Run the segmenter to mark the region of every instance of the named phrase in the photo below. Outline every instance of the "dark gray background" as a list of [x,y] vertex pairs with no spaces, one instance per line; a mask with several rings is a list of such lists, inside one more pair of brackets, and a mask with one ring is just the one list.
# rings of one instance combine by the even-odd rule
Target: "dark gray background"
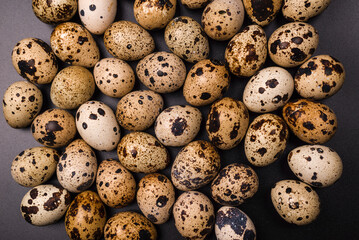
[[[256,226],[258,239],[302,239],[359,239],[358,222],[358,210],[359,194],[357,193],[359,180],[358,111],[359,68],[357,59],[359,55],[358,45],[359,15],[357,11],[359,7],[359,0],[333,0],[327,11],[308,22],[317,28],[320,36],[320,43],[315,55],[322,54],[330,54],[343,62],[347,72],[346,81],[341,91],[329,99],[321,101],[331,107],[337,115],[339,124],[338,131],[332,140],[325,144],[335,149],[342,158],[344,165],[343,177],[331,187],[316,190],[320,197],[322,204],[320,216],[316,221],[309,225],[300,227],[286,223],[275,211],[270,200],[270,188],[276,182],[283,179],[295,179],[286,162],[286,157],[289,151],[296,147],[305,144],[292,135],[288,147],[280,160],[265,168],[254,168],[260,178],[260,188],[255,196],[239,207],[249,215]],[[6,124],[3,115],[0,119],[1,134],[0,141],[1,154],[0,159],[0,239],[67,239],[63,219],[53,225],[42,227],[32,226],[23,220],[19,208],[22,197],[29,189],[19,185],[11,179],[10,170],[11,162],[16,155],[25,149],[39,145],[33,138],[29,129],[13,129]],[[42,23],[34,15],[31,8],[31,1],[17,0],[1,0],[0,7],[0,92],[1,97],[9,85],[22,79],[16,72],[11,63],[10,53],[15,44],[21,39],[31,37],[39,38],[48,43],[53,26]],[[231,151],[220,151],[223,166],[236,162],[248,163],[244,157],[243,143]],[[164,225],[156,226],[160,239],[181,239],[174,225],[173,217]],[[135,21],[132,10],[133,1],[127,0],[118,1],[118,11],[116,20],[125,20]],[[244,86],[248,79],[240,79],[232,77],[230,90],[224,95],[233,97],[241,100]],[[186,104],[181,91],[171,94],[163,95],[166,107],[176,104]],[[219,43],[211,40],[211,57],[224,60],[224,49],[228,42]],[[187,15],[199,21],[202,10],[188,10],[179,4],[176,16]],[[168,50],[163,39],[163,31],[151,32],[156,42],[156,50]],[[265,28],[268,37],[276,28],[286,22],[280,13],[276,20]],[[93,99],[101,99],[115,110],[118,99],[114,99],[104,96],[97,90]],[[53,106],[49,101],[49,86],[40,86],[45,98],[45,105],[43,110]],[[114,210],[108,209],[108,215],[112,216],[115,212],[130,210],[140,211],[134,203],[124,209]],[[102,58],[110,56],[103,47],[102,36],[95,37],[101,49]],[[116,156],[116,151],[108,153],[98,153],[98,160]],[[196,139],[208,139],[203,127]],[[173,160],[180,148],[169,148]],[[200,108],[205,118],[208,111],[208,106]],[[144,89],[143,85],[137,82],[134,89]],[[208,186],[199,190],[208,195]],[[57,180],[54,176],[50,182],[58,185]],[[169,176],[170,166],[163,173]],[[78,13],[72,21],[79,22]],[[138,180],[144,175],[138,174],[134,177]],[[248,26],[250,22],[247,17],[244,24]],[[153,127],[146,131],[153,134]],[[267,65],[274,65],[269,59]],[[251,120],[257,115],[251,113]],[[209,239],[215,239],[213,233]],[[221,206],[215,204],[216,210]],[[131,65],[135,67],[137,61]],[[295,69],[289,70],[294,73]],[[293,98],[299,97],[295,94]],[[188,68],[192,65],[187,64]]]

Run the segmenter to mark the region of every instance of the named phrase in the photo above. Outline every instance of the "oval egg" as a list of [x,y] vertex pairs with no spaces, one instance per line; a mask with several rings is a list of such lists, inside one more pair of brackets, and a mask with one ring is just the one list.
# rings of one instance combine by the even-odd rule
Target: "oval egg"
[[284,3],[282,9],[283,16],[288,20],[291,21],[307,21],[308,19],[318,15],[322,13],[329,5],[331,1],[332,0],[309,0],[305,1],[297,0],[284,0]]
[[188,8],[192,9],[196,9],[205,7],[208,2],[210,2],[210,0],[181,0],[182,5],[183,5]]
[[274,20],[281,8],[283,0],[263,0],[259,1],[251,0],[243,0],[243,3],[247,13],[251,20],[255,23],[263,27],[267,25]]
[[33,11],[38,19],[45,23],[52,24],[69,21],[76,13],[78,5],[77,0],[58,0],[54,1],[44,0],[32,0],[32,7]]

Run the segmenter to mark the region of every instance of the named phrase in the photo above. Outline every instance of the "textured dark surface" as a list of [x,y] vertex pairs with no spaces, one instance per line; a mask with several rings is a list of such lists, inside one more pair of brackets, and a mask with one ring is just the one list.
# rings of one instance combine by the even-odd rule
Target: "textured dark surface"
[[[358,202],[359,164],[358,160],[359,152],[358,102],[359,76],[358,59],[359,53],[358,42],[359,16],[357,12],[359,2],[355,0],[333,0],[328,9],[319,16],[308,21],[316,27],[320,36],[320,43],[315,55],[322,54],[329,54],[340,60],[345,66],[347,73],[346,81],[341,91],[332,97],[321,102],[330,106],[336,113],[338,117],[338,131],[332,140],[325,144],[336,150],[342,158],[344,165],[343,177],[331,187],[316,190],[320,197],[322,204],[320,216],[316,221],[309,225],[300,227],[288,224],[279,217],[271,203],[270,196],[270,188],[276,182],[283,179],[295,179],[286,162],[286,157],[289,151],[296,147],[305,144],[291,134],[290,143],[280,160],[265,168],[254,168],[259,177],[260,183],[259,190],[255,196],[239,207],[250,216],[256,226],[258,239],[264,240],[297,239],[331,239],[335,240],[346,239],[359,239],[358,222],[359,211]],[[33,138],[29,129],[11,129],[1,115],[0,120],[1,133],[0,138],[1,157],[0,178],[0,239],[67,239],[63,219],[56,224],[44,227],[36,227],[29,224],[23,219],[20,213],[20,203],[23,196],[29,189],[19,185],[11,178],[10,171],[11,162],[16,155],[25,149],[40,145]],[[2,0],[0,6],[0,89],[2,97],[7,87],[12,83],[23,79],[16,72],[11,63],[10,53],[15,44],[21,39],[31,37],[39,38],[49,43],[53,26],[42,23],[34,15],[31,8],[31,1],[17,0]],[[244,155],[243,142],[236,148],[229,151],[220,151],[223,166],[236,162],[249,164]],[[159,239],[182,239],[175,228],[172,216],[170,221],[163,225],[157,227]],[[133,1],[127,0],[120,0],[118,6],[117,20],[125,19],[135,21],[132,10]],[[241,100],[245,84],[248,79],[240,79],[232,77],[230,90],[224,95],[233,97]],[[163,95],[166,107],[176,104],[186,104],[181,90],[171,94]],[[228,42],[216,42],[211,40],[211,57],[223,60],[225,47]],[[199,21],[202,10],[189,10],[180,5],[175,16],[188,15]],[[115,110],[118,100],[102,95],[97,89],[93,99],[100,99]],[[162,31],[151,32],[156,42],[156,50],[168,50],[164,43]],[[273,30],[286,22],[280,14],[275,21],[265,28],[268,37]],[[42,111],[52,106],[50,102],[49,86],[40,86],[45,98],[45,103]],[[137,204],[135,203],[123,209],[115,210],[108,210],[109,216],[119,211],[132,210],[138,211]],[[102,36],[98,36],[96,40],[101,48],[101,58],[110,56],[103,47]],[[108,153],[97,153],[98,161],[111,157],[116,157],[116,151]],[[208,139],[203,126],[196,139]],[[205,121],[210,107],[200,107]],[[180,148],[170,148],[172,162]],[[134,89],[144,89],[145,87],[137,81]],[[209,195],[208,186],[199,190]],[[58,185],[57,179],[53,177],[50,182]],[[163,173],[169,176],[170,166]],[[137,182],[144,175],[135,175]],[[72,21],[79,22],[78,13]],[[146,131],[153,134],[153,127]],[[267,66],[274,65],[268,59]],[[250,113],[251,120],[257,115]],[[250,23],[246,17],[245,26]],[[215,239],[213,233],[209,239]],[[221,206],[215,204],[216,210]],[[138,63],[134,61],[133,68]],[[188,68],[192,65],[187,64]],[[290,71],[294,73],[295,69]]]

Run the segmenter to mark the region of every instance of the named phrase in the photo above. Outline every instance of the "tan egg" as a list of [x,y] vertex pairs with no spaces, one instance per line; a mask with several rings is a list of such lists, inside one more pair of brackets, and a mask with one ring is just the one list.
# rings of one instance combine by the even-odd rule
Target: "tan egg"
[[50,0],[52,1],[46,0],[32,0],[32,7],[33,11],[38,19],[45,23],[52,24],[68,21],[76,14],[77,8],[77,0]]
[[180,16],[172,20],[167,26],[164,33],[165,40],[166,44],[171,51],[178,56],[188,62],[195,63],[201,60],[208,58],[210,49],[208,39],[202,28],[200,24],[193,19],[189,17],[185,16]]
[[205,7],[210,0],[181,0],[182,5],[183,5],[188,8],[192,9],[196,9]]
[[271,196],[272,202],[275,208],[278,213],[286,222],[298,225],[304,225],[308,224],[312,222],[316,219],[320,212],[320,202],[319,197],[315,191],[308,185],[302,182],[293,180],[283,180],[276,183],[272,188],[271,192]]
[[308,184],[315,187],[325,187],[329,186],[333,184],[341,177],[343,169],[343,164],[341,159],[339,155],[332,149],[328,147],[320,145],[304,145],[296,148],[291,151],[288,156],[288,164],[292,171],[299,179]]
[[100,54],[99,49],[95,41],[92,36],[85,27],[73,22],[68,22],[57,25],[53,31],[50,39],[52,48],[57,57],[62,61],[66,63],[71,65],[82,66],[88,68],[94,67],[100,58]]
[[243,3],[246,11],[250,19],[255,23],[263,27],[267,25],[275,19],[277,15],[281,8],[283,0],[263,0],[259,1],[247,0],[243,0]]
[[329,5],[331,1],[332,0],[309,0],[305,1],[299,0],[284,0],[284,4],[282,8],[282,11],[283,15],[287,20],[292,21],[308,21],[308,19],[318,15],[322,13]]
[[155,45],[154,39],[152,37],[147,31],[140,26],[132,22],[128,21],[119,21],[110,25],[110,27],[105,31],[104,36],[104,43],[107,50],[111,55],[117,58],[127,61],[131,61],[140,60],[154,51]]
[[238,76],[249,77],[255,74],[264,64],[267,57],[267,41],[266,36],[264,30],[260,26],[256,25],[251,25],[246,27],[233,37],[228,44],[225,51],[225,58],[230,70],[234,75]]
[[147,87],[151,90],[160,93],[168,93],[176,91],[181,88],[184,83],[186,76],[186,66],[180,58],[174,54],[165,52],[157,52],[152,54],[151,54],[144,58],[137,64],[136,71],[138,77],[141,82]]
[[161,143],[166,146],[178,147],[186,145],[194,139],[198,133],[200,129],[202,118],[201,112],[196,108],[186,105],[175,105],[177,106],[172,106],[166,109],[157,117],[154,128],[156,136]]
[[18,81],[9,86],[6,90],[3,97],[3,102],[2,102],[4,118],[9,125],[14,128],[23,128],[28,127],[39,113],[42,107],[43,103],[43,96],[41,91],[33,84],[26,81]]
[[144,132],[131,132],[122,138],[121,142],[118,144],[117,151],[118,157],[122,165],[129,170],[133,172],[147,173],[151,173],[159,171],[165,169],[169,165],[170,161],[170,156],[167,150],[156,138],[149,134]]
[[112,159],[106,159],[101,162],[98,169],[96,180],[96,185],[97,191],[102,201],[108,206],[114,208],[121,208],[128,205],[135,199],[136,189],[136,182],[132,174],[125,168],[121,164],[118,160]]
[[211,106],[206,123],[206,130],[209,138],[212,143],[218,148],[223,150],[227,150],[231,149],[235,147],[241,142],[244,137],[248,127],[249,123],[249,116],[248,111],[245,105],[240,101],[236,100],[232,98],[226,97],[216,102]]
[[49,109],[44,112],[36,117],[32,123],[31,128],[32,134],[36,141],[46,146],[55,148],[62,147],[66,146],[75,136],[77,131],[74,117],[70,113],[65,110],[59,109]]
[[343,64],[333,57],[326,55],[320,55],[311,58],[300,67],[297,72],[294,79],[295,81],[295,88],[298,93],[304,98],[319,100],[332,96],[340,90],[344,82],[346,74]]
[[222,96],[227,90],[229,86],[230,82],[230,75],[224,63],[214,60],[205,59],[200,61],[193,66],[189,72],[183,87],[183,94],[187,102],[195,106],[203,106],[209,104],[213,102]]
[[58,62],[56,57],[50,46],[42,40],[35,38],[27,38],[18,42],[13,49],[11,55],[12,59],[12,63],[16,71],[24,78],[33,83],[40,84],[44,84],[51,83],[55,76],[58,70]]
[[249,127],[246,135],[244,144],[245,154],[249,162],[253,165],[257,167],[263,167],[268,165],[276,161],[282,154],[286,147],[289,134],[289,130],[284,120],[278,116],[273,114],[264,114],[255,118]]
[[90,99],[94,93],[95,89],[95,85],[94,78],[91,72],[85,68],[80,66],[70,66],[61,70],[56,76],[54,80],[51,85],[51,89],[50,93],[51,101],[58,107],[64,109],[75,109]]
[[312,25],[305,23],[293,22],[295,23],[288,23],[280,27],[273,32],[268,41],[268,45],[269,55],[273,62],[282,67],[286,67],[286,68],[299,66],[309,59],[314,53],[318,45],[319,41],[319,36],[317,31]]
[[139,183],[139,187],[137,193],[137,201],[138,205],[142,212],[152,223],[157,224],[162,224],[168,221],[170,217],[172,211],[172,207],[175,201],[175,191],[173,186],[171,182],[165,175],[155,173],[144,176]]
[[322,144],[330,140],[334,135],[337,129],[337,118],[334,112],[327,106],[323,104],[319,103],[312,102],[304,99],[300,99],[294,102],[290,102],[284,106],[282,111],[283,117],[289,127],[298,138],[305,142],[312,144]]
[[228,40],[234,36],[239,31],[242,26],[244,19],[245,13],[243,5],[242,0],[214,0],[207,5],[203,12],[202,17],[202,25],[204,30],[209,37],[215,40],[222,41]]
[[205,239],[211,232],[213,228],[215,221],[215,216],[213,204],[207,196],[200,192],[194,191],[188,191],[190,192],[185,192],[180,195],[174,205],[173,212],[176,227],[179,232],[184,238],[191,239]]
[[124,96],[118,103],[116,112],[116,116],[119,123],[122,127],[128,130],[133,131],[142,131],[150,127],[154,123],[156,118],[162,110],[164,102],[161,95],[149,90],[141,90],[137,91],[131,92]]
[[68,237],[73,240],[78,239],[89,239],[98,240],[103,237],[103,233],[104,227],[106,223],[106,210],[97,193],[90,191],[85,191],[76,196],[70,205],[66,213],[65,218],[65,227]]
[[104,94],[111,97],[120,98],[124,96],[128,93],[132,91],[135,83],[135,76],[134,72],[129,64],[122,60],[114,58],[104,58],[99,61],[95,66],[93,72],[96,84],[100,91]]

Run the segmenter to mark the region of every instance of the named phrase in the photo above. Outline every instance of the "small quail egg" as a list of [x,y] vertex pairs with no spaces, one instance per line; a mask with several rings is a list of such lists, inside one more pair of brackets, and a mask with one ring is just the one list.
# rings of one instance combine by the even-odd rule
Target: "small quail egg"
[[69,21],[76,13],[78,5],[77,0],[57,0],[53,1],[45,0],[32,0],[32,7],[33,11],[38,19],[45,23],[52,24]]
[[263,27],[267,25],[274,20],[281,8],[283,0],[262,0],[258,1],[248,0],[243,0],[243,3],[247,13],[251,20],[255,23]]
[[188,8],[192,9],[196,9],[205,7],[208,2],[210,2],[210,0],[181,0],[182,5],[183,5]]
[[304,1],[300,0],[284,0],[284,4],[282,8],[282,11],[283,15],[287,20],[292,21],[307,21],[308,19],[318,15],[322,13],[329,5],[331,1],[332,0],[308,0]]

